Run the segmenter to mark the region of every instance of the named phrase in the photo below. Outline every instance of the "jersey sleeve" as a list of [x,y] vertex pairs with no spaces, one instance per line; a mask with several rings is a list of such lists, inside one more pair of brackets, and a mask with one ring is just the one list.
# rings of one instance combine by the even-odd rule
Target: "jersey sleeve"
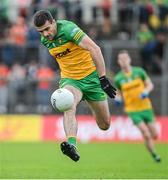
[[74,23],[70,21],[67,21],[65,26],[64,29],[65,27],[64,31],[66,36],[68,40],[73,41],[75,44],[79,44],[82,39],[85,35],[85,33]]
[[114,84],[117,88],[118,89],[120,90],[121,88],[120,84],[120,80],[118,79],[120,79],[118,75],[117,74],[114,78]]
[[144,82],[148,77],[148,76],[145,70],[141,68],[139,68],[138,71],[140,75],[140,76]]

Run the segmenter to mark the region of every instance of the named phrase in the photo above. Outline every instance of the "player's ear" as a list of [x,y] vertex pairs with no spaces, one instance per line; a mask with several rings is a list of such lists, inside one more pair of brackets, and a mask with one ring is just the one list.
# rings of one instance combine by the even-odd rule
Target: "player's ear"
[[53,18],[52,23],[56,23],[55,18],[54,20]]

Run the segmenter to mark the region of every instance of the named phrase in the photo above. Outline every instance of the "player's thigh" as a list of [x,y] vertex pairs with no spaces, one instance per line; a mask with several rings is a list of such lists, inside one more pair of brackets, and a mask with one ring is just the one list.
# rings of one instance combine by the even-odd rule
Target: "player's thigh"
[[153,110],[152,109],[144,111],[143,117],[144,115],[145,122],[148,128],[153,139],[157,139],[158,135],[155,122],[154,119],[155,119]]
[[152,139],[157,139],[158,137],[158,132],[156,127],[156,123],[153,121],[154,122],[147,123],[147,126],[150,132],[152,137],[154,138]]
[[137,127],[141,132],[144,138],[147,139],[151,137],[149,130],[145,122],[141,121],[140,123],[136,124]]
[[76,108],[77,104],[81,101],[83,95],[81,91],[77,88],[71,85],[68,85],[68,84],[63,87],[66,89],[67,89],[73,93],[74,97],[74,105]]
[[95,115],[97,123],[102,123],[106,122],[104,123],[109,123],[110,119],[110,114],[109,110],[108,101],[106,100],[102,101],[87,101],[91,108],[91,111],[92,109],[94,115]]
[[140,112],[129,112],[128,115],[135,125],[137,125],[144,121],[143,118],[142,113]]

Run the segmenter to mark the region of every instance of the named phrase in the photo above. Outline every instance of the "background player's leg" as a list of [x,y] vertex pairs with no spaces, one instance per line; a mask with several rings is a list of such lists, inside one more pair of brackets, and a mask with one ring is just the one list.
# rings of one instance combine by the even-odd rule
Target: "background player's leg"
[[151,123],[147,123],[147,126],[150,132],[153,139],[156,140],[158,137],[158,131],[157,131],[155,122],[149,122]]
[[153,152],[154,146],[152,138],[150,133],[145,123],[143,122],[139,122],[141,123],[137,124],[138,129],[140,130],[142,134],[145,141],[146,146],[149,151],[152,152]]
[[154,159],[158,162],[160,161],[160,158],[156,153],[154,146],[154,142],[151,134],[147,126],[144,122],[139,122],[141,123],[137,124],[137,126],[141,132],[143,136],[145,143],[146,146],[148,150],[151,154]]
[[94,116],[95,116],[97,124],[98,124],[99,128],[103,130],[107,130],[110,126],[110,119],[111,121],[110,114],[107,100],[103,100],[105,101],[88,101],[88,102],[90,106]]

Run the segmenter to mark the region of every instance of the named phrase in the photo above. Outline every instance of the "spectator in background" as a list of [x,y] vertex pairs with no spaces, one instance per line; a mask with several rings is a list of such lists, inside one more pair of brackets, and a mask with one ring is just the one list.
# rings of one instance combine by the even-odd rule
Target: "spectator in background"
[[31,6],[32,14],[33,14],[37,11],[38,11],[42,2],[42,0],[32,0],[31,2]]
[[163,0],[158,2],[159,16],[161,21],[164,22],[165,19],[168,14],[168,0]]
[[38,42],[39,42],[39,36],[40,38],[39,33],[36,33],[38,32],[34,29],[35,28],[30,25],[29,27],[26,36],[27,34],[26,39],[27,43],[33,43],[31,44]]
[[71,3],[73,3],[68,0],[61,0],[60,2],[65,12],[65,19],[72,19],[72,11],[70,7],[71,7]]
[[[112,1],[110,0],[101,0],[99,4],[98,2],[95,6],[92,7],[92,16],[93,22],[91,26],[88,30],[88,32],[92,37],[92,33],[94,37],[92,38],[97,39],[107,39],[111,38],[112,32],[111,11],[112,5]],[[98,21],[99,19],[99,14],[102,13],[102,18],[103,21]],[[100,22],[101,22],[101,26],[100,23]]]
[[25,58],[25,48],[26,40],[27,30],[27,26],[25,20],[22,16],[19,16],[16,21],[11,27],[9,31],[9,35],[11,43],[12,45],[13,43],[13,47],[15,51],[15,59],[16,59],[22,63],[20,64],[24,64]]
[[156,46],[155,36],[154,36],[153,32],[149,29],[147,24],[141,24],[140,27],[139,31],[137,33],[137,37],[141,47],[140,48],[140,52],[142,63],[143,68],[149,72],[150,71],[152,71],[152,68],[151,70],[153,63],[153,56],[154,50]]
[[79,26],[83,26],[83,11],[82,7],[81,2],[80,0],[77,0],[73,6],[75,7],[74,10],[74,20]]
[[151,14],[149,17],[149,21],[148,22],[150,23],[148,23],[151,30],[155,33],[156,33],[161,26],[161,22],[159,16],[155,13]]
[[153,13],[154,9],[152,2],[150,1],[145,0],[145,1],[140,0],[138,1],[139,7],[139,18],[140,24],[143,23],[147,24],[148,22],[149,16]]
[[51,87],[52,81],[53,81],[55,77],[55,73],[54,72],[51,68],[44,64],[40,64],[40,65],[37,71],[37,85],[36,94],[38,109],[37,109],[39,113],[49,113],[50,111],[49,105],[48,105],[50,101],[50,96],[52,92],[51,91]]
[[37,76],[38,68],[37,60],[33,59],[27,64],[26,69],[26,75],[28,83],[28,91],[29,93],[27,95],[28,104],[30,111],[30,112],[34,112],[36,104],[36,96],[37,82],[38,84],[37,80]]
[[103,18],[102,31],[102,36],[105,38],[109,38],[111,35],[111,25],[112,27],[111,18],[111,10],[112,4],[111,0],[102,0],[100,6],[100,7],[102,10],[103,14]]
[[7,113],[8,99],[8,79],[9,71],[10,71],[8,67],[1,61],[0,62],[0,113]]
[[163,28],[168,34],[168,14],[165,18],[164,22],[163,23]]
[[11,26],[9,34],[12,42],[16,45],[21,46],[21,47],[25,45],[26,41],[27,27],[25,20],[22,16],[19,16],[16,20],[16,22]]
[[[9,101],[10,106],[9,107],[10,111],[15,112],[22,113],[26,111],[26,107],[25,104],[27,104],[25,96],[26,96],[26,80],[25,82],[26,76],[26,69],[17,62],[16,61],[13,65],[9,74],[9,97],[10,103]],[[17,101],[17,105],[16,103]]]
[[[1,0],[0,5],[0,41],[4,35],[4,32],[7,27],[7,26],[9,23],[8,14],[7,9],[7,5],[5,0]],[[2,27],[4,28],[1,28]]]
[[99,9],[96,4],[95,6],[93,6],[91,10],[92,10],[91,15],[92,13],[92,22],[97,25],[98,21],[98,9]]
[[[9,76],[10,83],[9,86],[9,90],[10,110],[12,110],[12,112],[24,113],[27,109],[25,105],[27,104],[26,98],[26,71],[25,67],[20,64],[21,63],[15,62],[11,69]],[[17,106],[16,104],[17,101]]]
[[[88,34],[91,38],[92,36],[92,39],[96,41],[98,38],[99,33],[98,32],[98,28],[94,25],[93,25],[89,28],[88,33]],[[100,35],[99,38],[101,38]]]
[[156,34],[156,45],[154,51],[154,61],[153,72],[156,74],[161,74],[162,72],[162,64],[164,57],[164,52],[166,41],[166,35],[165,30],[160,29]]
[[130,28],[129,23],[132,21],[133,17],[133,8],[131,3],[134,3],[129,0],[118,0],[119,4],[118,2],[119,8],[118,6],[119,10],[118,8],[119,23],[120,31],[123,32],[128,33],[130,31],[129,26]]
[[39,33],[37,33],[37,31],[30,25],[27,32],[26,41],[26,62],[28,63],[30,59],[36,59],[38,62],[39,57],[39,53],[38,49],[39,45]]
[[9,29],[8,27],[5,31],[4,35],[3,44],[1,51],[2,57],[3,62],[9,67],[11,67],[13,65],[15,57],[14,54],[15,56],[15,52],[14,45],[11,41],[9,34]]
[[58,10],[61,6],[60,5],[59,0],[49,0],[48,6],[46,6],[47,8],[51,13],[53,17],[57,19],[58,15]]

